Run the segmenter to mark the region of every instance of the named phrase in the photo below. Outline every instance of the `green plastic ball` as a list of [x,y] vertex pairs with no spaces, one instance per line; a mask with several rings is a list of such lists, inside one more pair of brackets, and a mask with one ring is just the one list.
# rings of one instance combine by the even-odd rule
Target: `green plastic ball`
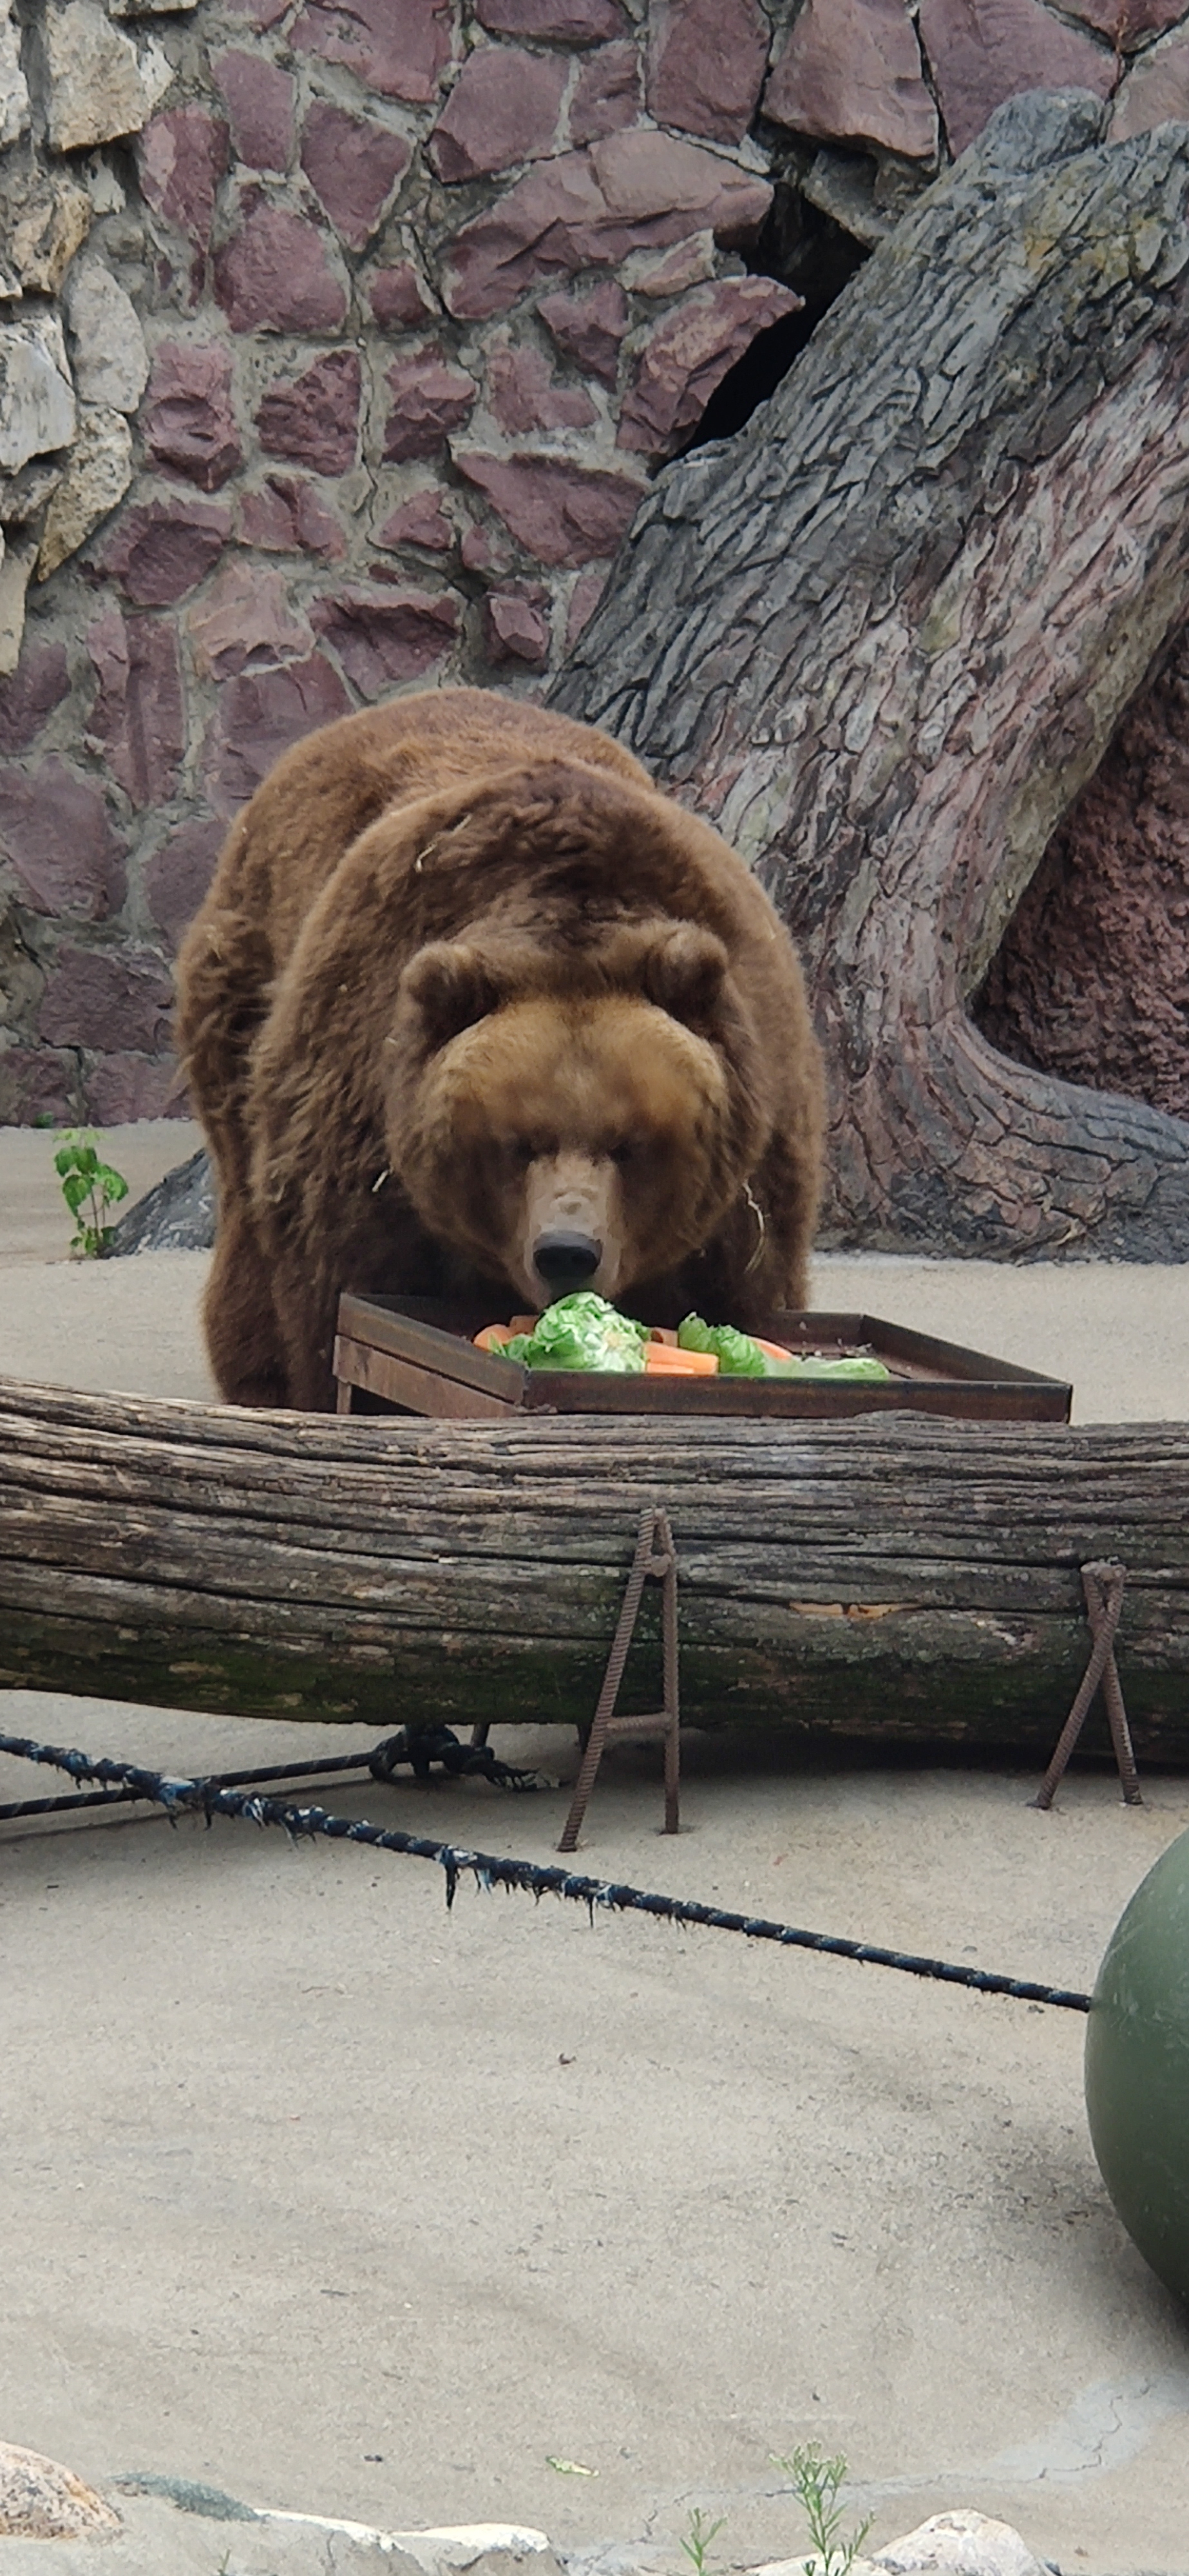
[[1095,1985],[1087,2031],[1085,2066],[1086,2101],[1093,2148],[1108,2192],[1121,2221],[1147,2262],[1170,2290],[1189,2302],[1189,1831],[1176,1839],[1144,1878],[1112,1935]]

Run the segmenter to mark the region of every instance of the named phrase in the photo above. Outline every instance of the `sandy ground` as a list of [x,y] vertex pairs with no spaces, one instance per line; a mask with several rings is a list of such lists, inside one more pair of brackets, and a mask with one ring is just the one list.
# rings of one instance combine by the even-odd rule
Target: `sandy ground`
[[[814,2436],[844,2453],[879,2542],[950,2503],[1002,2513],[1069,2576],[1183,2576],[1189,2565],[1189,2322],[1131,2249],[1105,2199],[1085,2132],[1079,2015],[972,1997],[875,1970],[463,1887],[449,1916],[434,1866],[220,1824],[208,1832],[151,1821],[0,1829],[0,2246],[0,2431],[102,2477],[131,2467],[210,2480],[244,2497],[388,2525],[528,2518],[572,2547],[608,2546],[675,2575],[692,2505],[728,2517],[713,2556],[736,2565],[792,2552],[805,2538],[773,2457]],[[1048,1819],[1026,1805],[1032,1782],[1005,1770],[896,1767],[691,1737],[681,1838],[661,1840],[654,1754],[620,1751],[592,1802],[581,1863],[599,1873],[1037,1978],[1087,1987],[1130,1891],[1189,1817],[1189,1779],[1150,1778],[1142,1810],[1122,1811],[1109,1776],[1081,1769]],[[1079,1418],[1189,1418],[1185,1279],[1176,1271],[832,1261],[817,1265],[816,1303],[886,1314],[1074,1379]],[[0,1134],[0,1372],[155,1393],[209,1393],[197,1322],[201,1255],[69,1265],[45,1136]],[[343,1747],[342,1734],[0,1693],[0,1726],[190,1770]],[[334,1793],[335,1806],[488,1849],[551,1858],[564,1791],[516,1800],[461,1784]],[[145,1185],[191,1149],[191,1131],[175,1122],[106,1139],[111,1158]],[[522,1748],[557,1774],[572,1767],[571,1747],[542,1736]],[[0,1761],[0,1798],[32,1794],[45,1780]]]

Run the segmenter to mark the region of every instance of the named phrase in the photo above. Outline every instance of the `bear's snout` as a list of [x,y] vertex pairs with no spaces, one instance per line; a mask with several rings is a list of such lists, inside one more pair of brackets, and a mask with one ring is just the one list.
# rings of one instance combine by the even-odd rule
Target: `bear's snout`
[[533,1249],[533,1265],[555,1299],[587,1285],[598,1269],[602,1254],[602,1244],[585,1234],[558,1230],[541,1235]]
[[612,1297],[619,1282],[623,1245],[618,1175],[610,1158],[567,1150],[535,1159],[528,1170],[517,1246],[518,1266],[525,1289],[536,1299],[544,1286],[550,1300],[587,1286]]

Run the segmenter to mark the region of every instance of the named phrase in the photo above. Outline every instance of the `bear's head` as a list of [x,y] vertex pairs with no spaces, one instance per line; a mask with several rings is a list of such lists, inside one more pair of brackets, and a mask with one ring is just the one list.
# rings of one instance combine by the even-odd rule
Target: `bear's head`
[[393,1030],[387,1130],[390,1161],[425,1226],[489,1279],[503,1278],[533,1310],[576,1287],[621,1299],[637,1282],[660,1277],[709,1240],[745,1181],[759,1150],[747,1024],[731,992],[726,949],[716,935],[693,924],[656,921],[623,925],[559,982],[556,959],[499,960],[464,942],[434,942],[419,953],[404,973]]

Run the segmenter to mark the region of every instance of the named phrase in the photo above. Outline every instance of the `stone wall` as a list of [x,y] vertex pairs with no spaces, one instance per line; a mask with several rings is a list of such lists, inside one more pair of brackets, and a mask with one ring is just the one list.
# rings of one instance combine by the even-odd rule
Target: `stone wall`
[[690,438],[715,390],[741,413],[789,356],[852,264],[1008,94],[1059,83],[1115,94],[1119,132],[1189,109],[1189,0],[962,0],[646,0],[0,0],[0,1119],[138,1117],[176,1105],[169,1040],[172,948],[203,892],[226,822],[289,740],[316,723],[411,683],[461,678],[538,689],[590,612],[650,474]]

